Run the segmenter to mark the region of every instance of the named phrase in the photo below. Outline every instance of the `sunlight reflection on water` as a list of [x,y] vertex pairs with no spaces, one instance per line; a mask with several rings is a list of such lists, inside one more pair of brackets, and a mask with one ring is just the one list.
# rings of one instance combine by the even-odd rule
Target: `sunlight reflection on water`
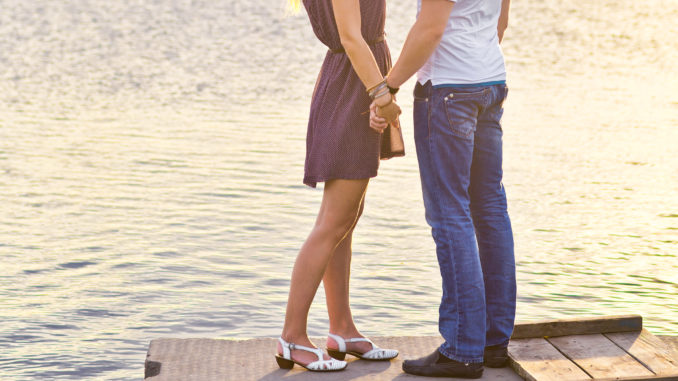
[[[301,184],[309,97],[325,50],[315,39],[304,15],[288,17],[265,1],[82,2],[4,1],[0,23],[0,153],[0,239],[2,312],[0,367],[9,378],[120,379],[139,378],[148,341],[162,336],[235,338],[278,335],[282,322],[291,265],[317,213],[321,192]],[[582,2],[514,0],[511,24],[504,46],[510,73],[505,119],[505,179],[516,238],[519,279],[519,319],[559,318],[563,316],[640,313],[653,333],[678,335],[678,202],[677,113],[676,40],[678,8],[675,2],[588,1]],[[435,335],[440,279],[429,230],[424,221],[412,134],[410,82],[402,90],[407,157],[383,162],[379,177],[371,183],[365,212],[354,237],[352,304],[360,329],[371,335]],[[390,1],[387,29],[393,53],[396,57],[415,12],[408,1]],[[308,319],[311,335],[323,335],[328,329],[322,289]]]

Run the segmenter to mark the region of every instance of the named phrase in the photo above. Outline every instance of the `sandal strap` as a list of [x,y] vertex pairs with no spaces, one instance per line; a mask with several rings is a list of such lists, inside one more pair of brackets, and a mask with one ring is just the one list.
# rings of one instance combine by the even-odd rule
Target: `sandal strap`
[[346,342],[369,342],[372,346],[373,350],[374,349],[378,348],[372,341],[366,338],[360,337],[354,338],[350,338],[346,339],[336,334],[328,333],[328,336],[334,339],[337,343],[339,348],[338,349],[339,352],[346,352],[347,348],[346,347]]
[[290,360],[291,358],[291,354],[289,346],[289,342],[288,344],[282,337],[279,337],[278,340],[281,345],[283,351],[282,355],[284,359]]
[[321,360],[310,363],[305,366],[309,369],[318,371],[329,370],[338,370],[342,369],[346,367],[346,362],[337,360],[333,358],[328,359],[330,360]]
[[344,338],[338,335],[330,333],[328,333],[328,336],[334,339],[335,341],[338,345],[338,351],[341,352],[346,352],[346,343]]
[[321,349],[317,348],[313,348],[286,342],[283,338],[279,338],[279,342],[280,342],[283,348],[283,357],[286,359],[291,360],[291,350],[301,350],[313,353],[317,355],[319,360],[315,362],[330,361],[328,360],[323,360],[324,353]]
[[372,341],[366,338],[349,338],[351,339],[346,339],[346,342],[368,342],[373,345],[374,348],[375,346]]
[[398,355],[398,351],[391,349],[384,349],[377,347],[365,353],[361,356],[364,358],[376,360],[385,359],[390,359],[395,357]]

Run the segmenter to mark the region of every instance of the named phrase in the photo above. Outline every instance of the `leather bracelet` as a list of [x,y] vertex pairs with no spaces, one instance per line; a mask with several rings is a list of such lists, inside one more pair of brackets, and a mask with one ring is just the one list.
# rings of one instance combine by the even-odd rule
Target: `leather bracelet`
[[399,86],[398,88],[394,88],[389,85],[388,83],[388,79],[390,75],[391,70],[389,70],[389,72],[384,79],[384,81],[391,94],[394,95],[399,91]]

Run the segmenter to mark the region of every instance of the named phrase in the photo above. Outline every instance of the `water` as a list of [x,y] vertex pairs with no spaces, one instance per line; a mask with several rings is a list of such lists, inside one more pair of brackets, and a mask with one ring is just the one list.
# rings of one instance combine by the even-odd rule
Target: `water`
[[[267,1],[190,1],[0,0],[0,30],[0,301],[0,379],[140,379],[148,341],[161,337],[249,338],[278,336],[281,327],[290,272],[297,251],[313,223],[322,192],[302,186],[305,129],[310,95],[325,50],[314,38],[304,14],[285,18],[283,4]],[[648,329],[657,334],[678,334],[678,156],[677,36],[678,2],[666,0],[644,2],[595,0],[573,3],[550,0],[515,0],[504,47],[510,73],[505,119],[505,180],[516,237],[519,287],[518,316],[520,320],[588,315],[641,313]],[[424,221],[412,135],[410,81],[402,90],[407,157],[385,162],[368,190],[366,211],[355,233],[352,302],[359,327],[369,335],[435,335],[440,279],[429,230]],[[389,1],[387,31],[395,57],[415,16],[413,2]],[[309,333],[322,336],[328,327],[322,289],[311,311]]]

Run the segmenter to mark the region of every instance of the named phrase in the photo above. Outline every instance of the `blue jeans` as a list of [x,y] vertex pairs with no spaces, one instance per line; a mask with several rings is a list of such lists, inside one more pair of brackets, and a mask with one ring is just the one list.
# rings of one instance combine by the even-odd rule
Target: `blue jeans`
[[513,330],[516,302],[516,284],[513,236],[502,179],[502,130],[500,122],[503,111],[502,105],[508,91],[506,84],[458,88],[454,87],[433,88],[430,83],[423,85],[417,84],[414,93],[414,130],[427,222],[431,226],[443,283],[443,294],[439,312],[439,330],[445,341],[438,350],[455,361],[476,363],[483,361],[484,347],[494,345],[507,346]]

